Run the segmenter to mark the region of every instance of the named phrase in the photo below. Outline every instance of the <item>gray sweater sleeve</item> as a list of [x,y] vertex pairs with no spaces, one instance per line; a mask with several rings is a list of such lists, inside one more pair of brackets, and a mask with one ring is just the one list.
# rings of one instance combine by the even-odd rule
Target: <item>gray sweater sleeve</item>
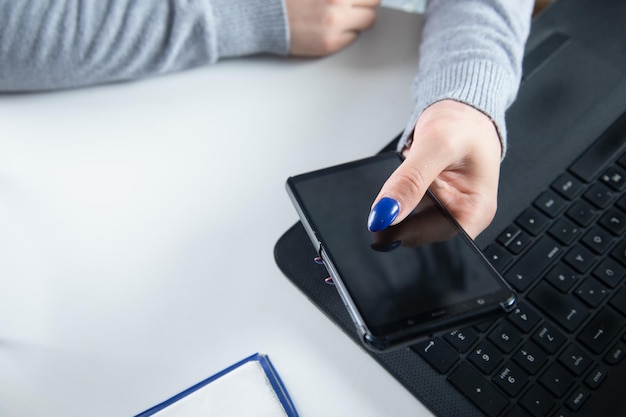
[[261,53],[287,54],[289,46],[287,15],[282,0],[0,0],[0,91],[23,91],[46,90],[133,79],[214,63],[220,58]]
[[423,31],[418,70],[413,86],[415,107],[399,144],[400,150],[409,138],[420,114],[433,103],[446,99],[456,100],[472,106],[489,116],[495,125],[503,145],[503,156],[506,151],[506,129],[504,117],[505,112],[515,98],[519,87],[524,47],[529,31],[534,0],[428,0],[425,14],[426,19]]

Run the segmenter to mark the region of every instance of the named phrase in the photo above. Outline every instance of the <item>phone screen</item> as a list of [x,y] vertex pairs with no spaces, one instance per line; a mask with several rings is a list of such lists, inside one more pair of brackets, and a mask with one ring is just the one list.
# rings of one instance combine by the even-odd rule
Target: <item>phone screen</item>
[[384,182],[401,162],[399,154],[391,153],[294,177],[288,181],[290,190],[312,239],[319,242],[335,273],[350,300],[374,337],[384,337],[391,333],[423,325],[431,329],[437,327],[436,322],[486,310],[490,307],[502,310],[502,303],[511,302],[512,292],[467,236],[432,194],[428,193],[409,217],[397,225],[376,233],[370,232],[366,226],[371,205]]

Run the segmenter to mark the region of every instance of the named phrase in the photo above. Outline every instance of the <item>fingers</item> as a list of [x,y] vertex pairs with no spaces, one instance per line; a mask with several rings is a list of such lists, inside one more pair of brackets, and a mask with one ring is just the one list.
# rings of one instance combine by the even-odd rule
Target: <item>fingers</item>
[[353,30],[355,31],[346,31],[338,33],[331,37],[326,38],[322,44],[319,54],[315,55],[326,55],[340,50],[346,47],[355,41],[359,35],[359,31]]
[[411,150],[405,154],[406,158],[384,184],[374,202],[368,224],[370,231],[377,231],[398,223],[408,216],[421,200],[430,185],[455,159],[455,147],[449,142],[450,134],[439,127],[441,117],[437,115],[437,106],[433,105],[421,115],[414,129]]
[[352,7],[348,14],[347,12],[344,19],[346,19],[345,26],[347,30],[356,31],[363,31],[368,29],[372,27],[376,20],[376,10],[371,7]]
[[381,0],[359,0],[355,2],[348,0],[286,0],[291,39],[290,50],[291,55],[306,56],[321,56],[333,53],[345,47],[354,41],[362,31],[369,29],[376,21],[376,7]]
[[371,231],[379,231],[406,218],[421,200],[429,186],[450,163],[453,155],[437,145],[437,140],[421,140],[420,132],[416,131],[412,150],[404,161],[392,174],[383,186],[373,204],[368,226]]
[[383,185],[373,204],[368,224],[369,230],[376,231],[398,223],[408,216],[421,200],[428,187],[436,194],[470,236],[474,237],[489,224],[495,216],[501,147],[495,126],[487,116],[472,107],[453,101],[445,100],[432,105],[423,112],[415,127],[412,144],[405,160]]

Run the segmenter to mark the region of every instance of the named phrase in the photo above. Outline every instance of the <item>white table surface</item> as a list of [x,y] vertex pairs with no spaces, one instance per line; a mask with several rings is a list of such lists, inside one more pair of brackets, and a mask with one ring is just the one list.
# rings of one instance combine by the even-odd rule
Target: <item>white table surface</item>
[[43,94],[0,95],[0,416],[133,416],[256,351],[268,354],[281,375],[301,416],[418,417],[431,415],[429,411],[313,305],[279,270],[272,255],[275,242],[298,219],[283,187],[287,176],[374,154],[403,128],[411,108],[410,85],[416,68],[422,17],[383,9],[375,27],[347,49],[324,59],[304,60],[258,57],[220,62],[214,66],[140,81]]

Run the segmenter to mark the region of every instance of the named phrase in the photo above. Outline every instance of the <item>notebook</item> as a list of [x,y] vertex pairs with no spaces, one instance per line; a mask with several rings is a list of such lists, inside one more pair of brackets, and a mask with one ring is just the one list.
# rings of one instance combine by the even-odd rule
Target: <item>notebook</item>
[[[515,103],[507,113],[509,149],[502,166],[497,215],[490,227],[475,240],[479,246],[520,296],[517,308],[506,317],[441,334],[410,347],[385,354],[367,352],[437,416],[500,417],[626,417],[626,270],[626,2],[619,0],[559,0],[534,20],[525,55],[523,80]],[[324,282],[327,272],[311,260],[317,255],[299,222],[284,234],[275,246],[275,258],[282,271],[300,290],[357,343],[353,325],[335,289]]]
[[228,367],[206,379],[190,387],[168,399],[140,413],[135,417],[188,417],[204,415],[214,417],[299,417],[295,407],[279,375],[267,355],[256,353]]

